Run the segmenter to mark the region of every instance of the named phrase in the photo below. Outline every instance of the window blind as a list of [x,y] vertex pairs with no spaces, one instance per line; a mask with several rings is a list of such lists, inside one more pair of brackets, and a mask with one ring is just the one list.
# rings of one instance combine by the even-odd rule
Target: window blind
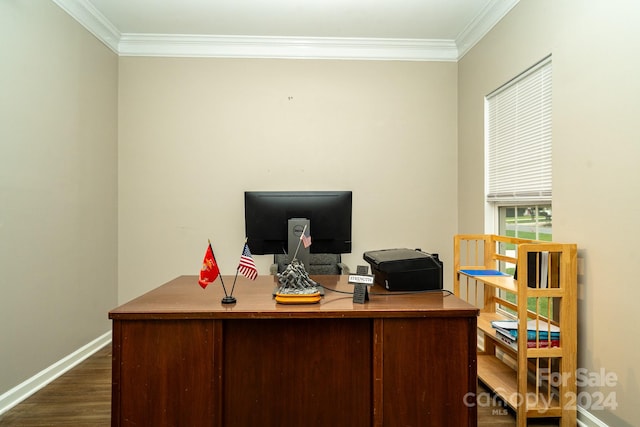
[[488,178],[487,193],[487,201],[514,202],[530,200],[543,201],[550,201],[552,189],[552,114],[552,75],[551,59],[547,58],[486,97],[487,149]]

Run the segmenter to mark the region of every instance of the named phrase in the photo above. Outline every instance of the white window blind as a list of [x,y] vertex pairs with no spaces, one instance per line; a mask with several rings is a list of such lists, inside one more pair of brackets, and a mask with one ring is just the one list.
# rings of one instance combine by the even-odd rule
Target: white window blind
[[551,149],[552,135],[552,74],[551,59],[547,58],[486,97],[487,125],[487,147],[488,177],[487,200],[497,202],[514,202],[530,200],[543,201],[550,201],[552,188],[552,153]]

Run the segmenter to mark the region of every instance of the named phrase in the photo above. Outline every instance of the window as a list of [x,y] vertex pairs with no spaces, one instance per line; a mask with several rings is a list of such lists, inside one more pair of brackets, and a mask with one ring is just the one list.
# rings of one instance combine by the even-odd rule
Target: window
[[[504,206],[497,206],[498,216],[498,229],[497,234],[513,237],[546,241],[552,241],[552,215],[551,204],[530,204],[528,205]],[[515,265],[505,265],[502,270],[509,274],[513,274],[515,269]],[[515,250],[509,247],[505,247],[503,252],[510,256],[515,256]]]
[[528,205],[506,206],[498,206],[498,234],[507,236],[523,238],[546,241],[552,241],[552,211],[551,204],[530,204]]
[[[552,101],[551,57],[547,57],[487,96],[485,101],[487,185],[486,194],[489,216],[493,217],[492,232],[508,236],[548,241],[552,240],[552,150]],[[528,304],[530,310],[547,313],[549,301],[543,306],[537,306],[534,298]],[[515,257],[515,248],[506,245],[499,251]],[[510,275],[514,273],[515,265],[501,265],[501,269]],[[501,292],[501,297],[515,303],[515,295]],[[507,312],[511,312],[506,307],[502,307]]]
[[540,240],[551,240],[552,211],[551,206],[552,189],[551,148],[552,137],[551,108],[552,95],[551,58],[547,57],[487,96],[485,101],[487,182],[486,197],[493,219],[493,233]]

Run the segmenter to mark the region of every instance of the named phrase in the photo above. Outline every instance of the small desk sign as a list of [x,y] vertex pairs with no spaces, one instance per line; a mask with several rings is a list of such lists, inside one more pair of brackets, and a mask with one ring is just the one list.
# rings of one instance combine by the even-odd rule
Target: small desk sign
[[349,275],[348,281],[350,284],[354,284],[353,302],[356,303],[364,304],[364,302],[369,300],[368,293],[368,286],[374,285],[374,277],[370,275]]
[[370,286],[374,284],[374,276],[370,275],[349,275],[348,282],[354,284],[363,284],[368,285]]

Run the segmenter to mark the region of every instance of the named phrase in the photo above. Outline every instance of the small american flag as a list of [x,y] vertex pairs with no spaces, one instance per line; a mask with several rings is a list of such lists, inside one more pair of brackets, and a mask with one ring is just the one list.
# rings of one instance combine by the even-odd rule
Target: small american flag
[[238,268],[238,271],[246,277],[254,281],[258,275],[257,269],[249,248],[247,244],[245,243]]
[[312,243],[310,234],[306,227],[304,228],[302,235],[301,233],[300,240],[302,241],[305,248],[308,248],[311,244]]

